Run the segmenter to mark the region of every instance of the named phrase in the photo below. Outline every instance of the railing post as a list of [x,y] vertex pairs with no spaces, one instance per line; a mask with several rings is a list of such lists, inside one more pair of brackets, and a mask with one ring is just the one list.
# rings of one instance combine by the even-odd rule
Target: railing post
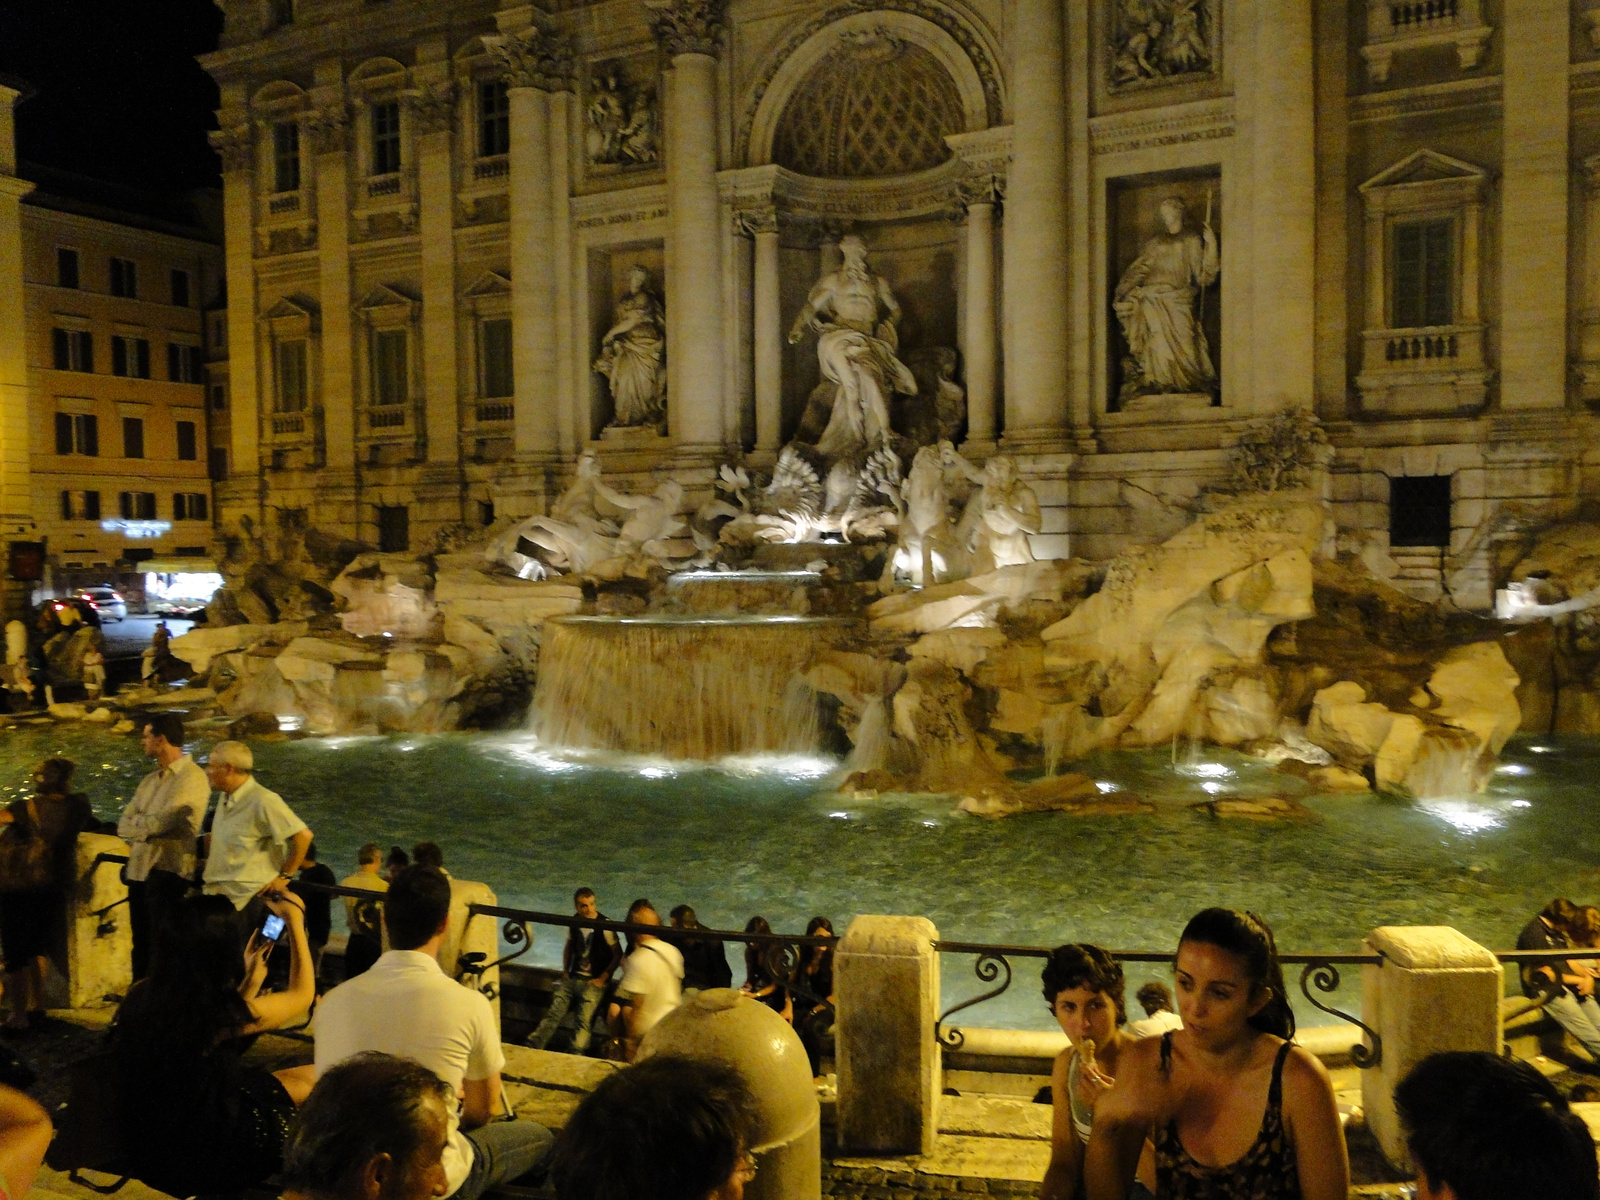
[[848,1151],[888,1154],[924,1154],[932,1151],[937,1134],[937,1111],[941,1085],[941,1063],[934,1029],[939,1011],[939,957],[932,944],[940,935],[931,921],[921,917],[859,916],[852,921],[839,945],[835,960],[837,1101],[837,1127],[840,1146]]
[[121,862],[96,862],[101,854],[127,856],[128,844],[115,836],[85,833],[78,837],[75,850],[74,878],[78,881],[67,899],[66,966],[69,1007],[95,1009],[125,995],[132,983],[132,942],[126,885],[121,880]]
[[1450,927],[1383,927],[1373,930],[1365,940],[1368,952],[1383,955],[1383,964],[1363,966],[1363,1018],[1382,1038],[1382,1057],[1376,1068],[1362,1072],[1363,1105],[1368,1125],[1390,1163],[1407,1170],[1409,1160],[1393,1099],[1394,1088],[1419,1061],[1436,1052],[1459,1050],[1501,1052],[1502,1040],[1498,1004],[1503,987],[1502,967],[1494,954]]
[[[462,977],[458,965],[462,954],[480,953],[484,955],[480,962],[492,963],[499,958],[499,920],[486,915],[471,916],[468,911],[470,904],[495,905],[497,901],[494,891],[484,883],[459,880],[451,878],[451,904],[445,940],[440,950],[439,960],[446,973],[456,978]],[[497,965],[482,973],[473,984],[488,996],[498,1021],[500,1012],[499,980],[501,975]]]

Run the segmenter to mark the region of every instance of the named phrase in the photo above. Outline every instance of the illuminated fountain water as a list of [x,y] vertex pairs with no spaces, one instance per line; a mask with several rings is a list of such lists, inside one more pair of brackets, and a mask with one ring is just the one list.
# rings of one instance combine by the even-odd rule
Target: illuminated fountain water
[[815,753],[819,743],[818,697],[800,678],[819,649],[848,629],[844,621],[786,615],[680,617],[651,615],[635,617],[564,617],[546,623],[532,717],[532,727],[545,745],[711,761],[734,755]]

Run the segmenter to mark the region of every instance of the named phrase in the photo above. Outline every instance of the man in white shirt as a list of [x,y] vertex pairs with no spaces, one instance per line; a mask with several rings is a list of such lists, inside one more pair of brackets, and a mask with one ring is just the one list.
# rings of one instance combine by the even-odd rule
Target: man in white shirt
[[210,793],[205,772],[183,751],[184,727],[180,715],[165,712],[152,717],[143,727],[141,746],[159,766],[142,780],[118,821],[118,835],[129,843],[129,859],[124,874],[128,887],[133,946],[133,979],[141,979],[147,973],[155,922],[162,920],[167,909],[183,897],[195,876],[197,839],[202,825]]
[[[651,934],[639,933],[634,935],[632,951],[627,958],[617,992],[618,1001],[623,1005],[622,1022],[626,1060],[633,1061],[642,1037],[681,1002],[684,970],[682,954],[676,947]],[[660,927],[662,919],[648,900],[636,900],[628,911],[627,923]]]
[[212,823],[203,886],[204,894],[226,896],[240,911],[262,893],[283,894],[294,877],[312,841],[313,834],[278,795],[262,786],[253,776],[253,753],[246,744],[227,740],[212,748],[205,771],[211,785],[222,793]]
[[372,1050],[415,1059],[438,1075],[460,1101],[449,1112],[449,1134],[443,1160],[449,1195],[461,1200],[478,1200],[488,1189],[544,1167],[555,1139],[549,1130],[532,1122],[494,1120],[504,1062],[497,1023],[487,997],[447,976],[437,959],[449,920],[450,884],[437,869],[412,866],[399,873],[384,898],[384,922],[391,948],[369,970],[329,991],[315,1016],[315,1068],[318,1075],[354,1054]]

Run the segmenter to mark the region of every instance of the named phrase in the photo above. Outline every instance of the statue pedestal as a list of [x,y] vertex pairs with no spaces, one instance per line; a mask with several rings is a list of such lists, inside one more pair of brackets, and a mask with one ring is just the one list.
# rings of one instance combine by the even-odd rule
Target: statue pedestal
[[601,441],[629,446],[650,447],[665,443],[666,439],[657,426],[652,425],[630,426],[609,425],[601,431]]
[[1162,393],[1140,395],[1129,398],[1120,404],[1120,412],[1146,412],[1154,410],[1166,411],[1170,410],[1200,408],[1209,408],[1213,406],[1213,397],[1211,393]]

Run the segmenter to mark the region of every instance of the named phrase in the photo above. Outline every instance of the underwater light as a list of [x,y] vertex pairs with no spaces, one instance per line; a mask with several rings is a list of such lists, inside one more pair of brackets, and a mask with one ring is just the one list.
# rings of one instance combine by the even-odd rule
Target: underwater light
[[1512,763],[1498,765],[1494,770],[1494,774],[1517,776],[1531,774],[1531,768],[1525,765]]
[[1225,785],[1218,782],[1209,781],[1201,784],[1201,789],[1212,795],[1217,795],[1225,790]]
[[1098,791],[1102,794],[1110,794],[1119,790],[1117,784],[1109,781],[1096,781],[1095,785]]

